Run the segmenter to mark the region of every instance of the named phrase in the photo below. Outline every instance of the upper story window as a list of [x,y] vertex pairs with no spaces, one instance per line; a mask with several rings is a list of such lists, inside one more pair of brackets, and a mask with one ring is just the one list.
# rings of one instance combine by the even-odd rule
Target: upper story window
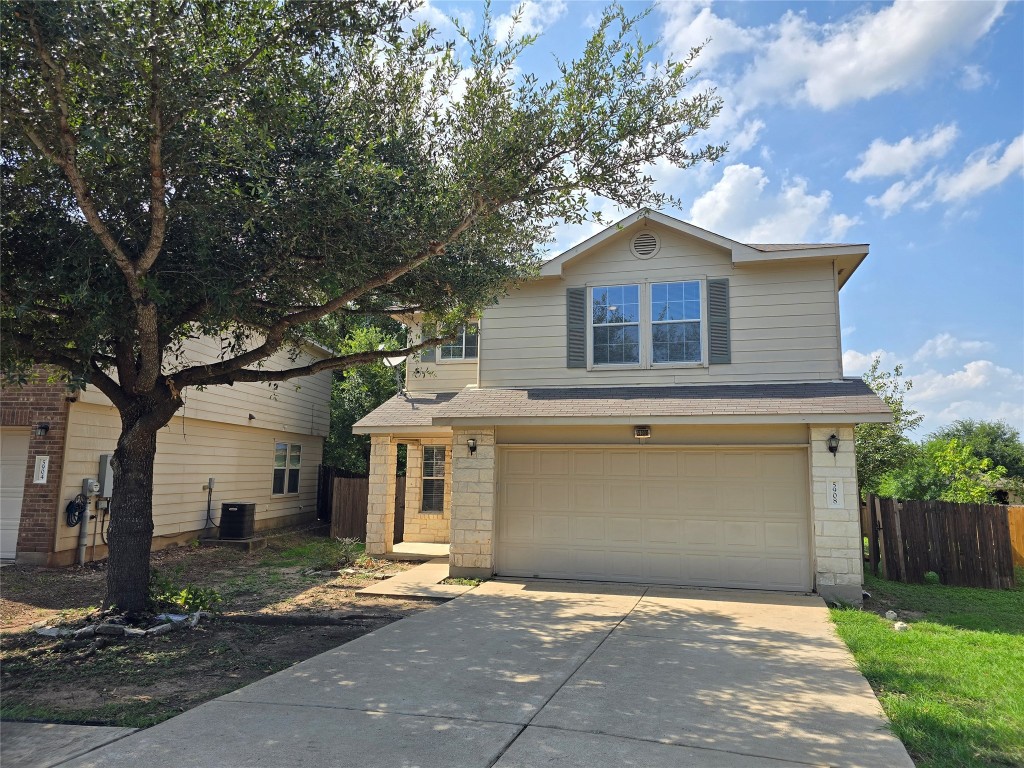
[[651,284],[651,315],[652,363],[698,363],[702,362],[701,295],[701,281]]
[[640,355],[640,302],[638,285],[600,286],[592,288],[591,298],[593,341],[593,361],[594,365],[617,364],[638,364]]
[[477,360],[479,347],[479,331],[476,322],[460,328],[460,334],[457,339],[440,347],[440,360]]
[[275,449],[272,490],[272,495],[292,494],[299,492],[299,477],[301,461],[301,445],[282,442],[276,442]]
[[702,280],[611,286],[596,286],[590,289],[591,325],[591,364],[596,367],[610,365],[627,365],[645,367],[658,364],[699,365],[704,362],[704,308]]

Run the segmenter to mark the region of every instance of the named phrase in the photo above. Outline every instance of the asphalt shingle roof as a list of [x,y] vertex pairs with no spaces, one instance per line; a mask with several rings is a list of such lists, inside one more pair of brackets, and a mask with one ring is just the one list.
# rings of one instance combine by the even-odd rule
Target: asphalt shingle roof
[[640,387],[596,387],[493,389],[466,389],[457,393],[397,395],[356,423],[360,427],[427,426],[461,419],[500,418],[567,418],[634,417],[739,416],[889,414],[889,409],[860,378],[832,382],[731,385],[695,385]]

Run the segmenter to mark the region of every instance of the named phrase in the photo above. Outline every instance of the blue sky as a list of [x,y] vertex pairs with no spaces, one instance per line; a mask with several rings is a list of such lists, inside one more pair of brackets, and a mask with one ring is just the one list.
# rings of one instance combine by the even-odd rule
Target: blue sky
[[[705,140],[731,144],[722,163],[683,172],[668,166],[652,169],[659,188],[682,198],[681,208],[664,212],[744,242],[870,242],[871,255],[841,293],[845,374],[860,375],[878,354],[887,370],[900,363],[914,385],[907,402],[926,416],[918,437],[956,418],[1003,419],[1024,432],[1024,3],[931,1],[888,3],[816,2],[665,2],[656,5],[641,27],[646,40],[661,40],[656,57],[681,56],[693,45],[711,38],[698,63],[700,75],[693,88],[715,85],[726,106]],[[525,0],[521,29],[542,35],[520,64],[543,79],[554,76],[555,55],[568,59],[578,52],[605,4],[559,0]],[[445,17],[453,14],[479,29],[481,4],[432,0],[418,11],[448,38],[454,34]],[[557,249],[564,249],[594,233],[591,227],[558,227]],[[500,30],[517,3],[494,3]],[[597,199],[593,205],[613,220],[628,213]],[[648,3],[626,3],[629,13],[644,11]]]

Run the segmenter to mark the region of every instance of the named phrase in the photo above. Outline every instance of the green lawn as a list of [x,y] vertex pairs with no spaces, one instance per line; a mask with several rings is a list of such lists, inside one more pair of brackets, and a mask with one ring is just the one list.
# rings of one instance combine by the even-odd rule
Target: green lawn
[[[873,596],[862,611],[837,609],[831,612],[840,635],[852,650],[858,664],[876,692],[898,736],[904,743],[919,767],[940,768],[967,766],[1024,766],[1024,569],[1018,569],[1018,588],[1008,591],[904,584],[867,577],[866,588]],[[907,632],[895,633],[891,623],[878,614],[893,609],[911,626]]]

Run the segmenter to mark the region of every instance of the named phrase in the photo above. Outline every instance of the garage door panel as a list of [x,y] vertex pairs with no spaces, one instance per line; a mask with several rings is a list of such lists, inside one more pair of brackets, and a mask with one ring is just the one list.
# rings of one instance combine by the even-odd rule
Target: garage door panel
[[632,481],[610,483],[607,487],[608,491],[607,497],[611,510],[620,510],[634,508],[636,507],[642,492],[642,485],[638,482]]
[[683,524],[683,538],[689,548],[698,548],[717,547],[721,543],[720,522],[713,520],[686,520]]
[[671,518],[651,517],[644,519],[644,542],[655,547],[659,546],[680,544],[682,540],[680,528],[683,521]]
[[642,528],[639,520],[635,517],[616,516],[618,517],[608,517],[608,524],[607,528],[609,540],[613,542],[632,544],[633,543],[638,543],[642,541]]
[[538,506],[538,501],[535,497],[535,491],[538,486],[537,481],[519,480],[508,480],[501,484],[501,491],[499,495],[503,509],[510,510],[532,510]]
[[718,485],[718,510],[724,514],[737,513],[748,515],[753,511],[758,513],[762,507],[760,488],[754,484],[730,483]]
[[718,469],[717,476],[721,478],[742,479],[754,479],[758,477],[757,459],[759,454],[755,453],[723,451],[717,454],[718,460]]
[[680,501],[678,484],[661,482],[651,480],[641,490],[641,494],[634,498],[634,504],[639,498],[644,508],[653,512],[675,512],[679,507]]
[[[500,448],[496,565],[499,574],[747,588],[807,590],[811,581],[806,453],[802,450],[617,448],[586,447],[574,448]],[[515,453],[532,454],[533,460],[510,461]]]
[[609,577],[615,580],[641,580],[644,576],[644,555],[642,551],[615,549],[609,551],[607,560]]
[[722,542],[729,549],[740,549],[759,550],[763,549],[762,523],[758,521],[727,521],[722,523]]
[[0,556],[4,559],[14,559],[16,555],[22,505],[30,439],[29,430],[25,428],[0,428]]
[[801,553],[806,552],[808,547],[807,537],[800,522],[766,522],[764,526],[766,551],[785,551]]
[[574,538],[578,541],[583,542],[606,542],[606,519],[603,517],[588,515],[584,516],[578,515],[572,518],[572,530]]
[[791,485],[786,486],[778,485],[764,485],[762,489],[762,507],[767,515],[783,515],[802,516],[801,501],[801,490]]
[[537,483],[537,490],[539,498],[539,508],[546,511],[569,511],[571,508],[570,495],[569,489],[564,482],[560,482],[542,481]]
[[570,533],[570,519],[568,515],[556,515],[540,514],[539,521],[540,541],[554,543],[564,543],[568,544],[571,540]]
[[528,541],[532,542],[536,539],[534,527],[535,525],[535,516],[531,514],[508,514],[503,516],[499,524],[500,530],[504,538],[510,541]]
[[678,453],[667,451],[656,451],[643,454],[642,461],[646,477],[676,477],[683,473],[680,467],[679,457]]
[[572,473],[577,476],[585,476],[602,477],[606,475],[605,464],[605,457],[603,451],[589,451],[575,450],[572,456]]
[[520,476],[531,477],[535,476],[537,472],[537,468],[534,463],[539,457],[537,453],[526,451],[511,451],[503,454],[502,470],[506,477]]

